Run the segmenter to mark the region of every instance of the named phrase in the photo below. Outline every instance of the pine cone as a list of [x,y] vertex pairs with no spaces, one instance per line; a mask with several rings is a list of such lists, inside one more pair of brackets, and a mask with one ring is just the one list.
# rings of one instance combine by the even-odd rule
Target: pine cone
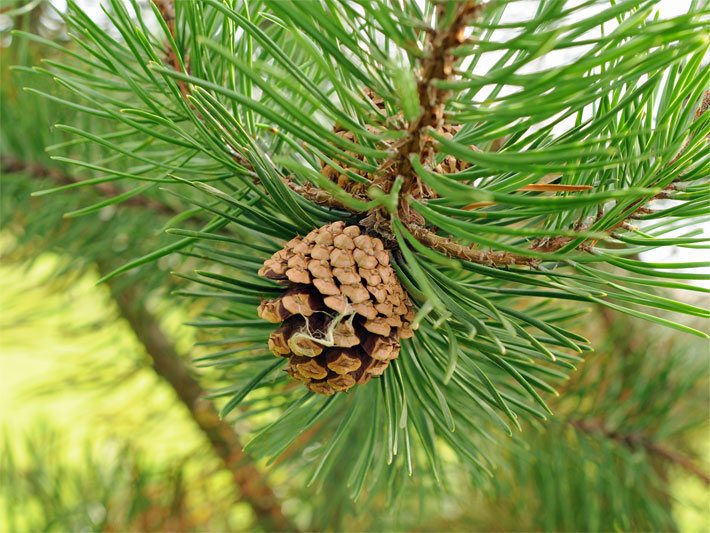
[[269,336],[269,348],[275,355],[287,357],[289,361],[287,372],[314,392],[327,395],[348,390],[356,384],[362,384],[383,373],[391,360],[399,357],[400,339],[412,337],[411,322],[414,316],[408,297],[389,263],[390,257],[380,239],[362,233],[358,226],[347,226],[342,222],[336,222],[310,232],[303,238],[297,237],[288,242],[285,247],[266,260],[258,274],[287,286],[285,293],[277,299],[263,301],[257,310],[260,318],[275,323],[283,323]]

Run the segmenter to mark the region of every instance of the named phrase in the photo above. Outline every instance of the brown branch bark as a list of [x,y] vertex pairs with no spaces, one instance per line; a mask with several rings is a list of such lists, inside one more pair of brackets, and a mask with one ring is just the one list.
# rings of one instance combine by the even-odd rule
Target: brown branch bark
[[[698,120],[710,107],[710,90],[706,90],[703,95],[703,99],[697,109],[693,120]],[[683,154],[692,139],[691,135],[684,143],[680,150],[674,157],[669,164],[671,165],[675,163]]]
[[[133,286],[118,288],[116,283],[109,282],[110,288],[121,315],[128,323],[150,358],[155,372],[169,384],[205,436],[225,467],[231,474],[235,485],[244,501],[248,502],[256,515],[259,525],[268,530],[279,531],[295,531],[296,529],[283,514],[279,502],[264,477],[245,452],[238,436],[228,424],[221,420],[213,404],[205,398],[205,392],[190,371],[189,367],[170,341],[158,321],[140,302],[138,290]],[[103,274],[112,269],[99,267]]]
[[414,237],[423,244],[452,258],[457,258],[476,263],[492,266],[500,267],[517,265],[536,266],[540,263],[538,259],[519,255],[507,252],[484,251],[464,246],[450,239],[440,236],[425,228],[414,224],[407,224],[407,228]]
[[[175,29],[175,8],[174,4],[175,0],[153,0],[165,23],[173,39],[174,39],[176,34]],[[180,62],[178,58],[177,53],[170,44],[166,42],[166,61],[177,71],[181,71]],[[190,92],[189,87],[182,79],[177,82],[183,97],[186,101]],[[184,72],[189,75],[189,62],[185,57],[184,62],[185,67],[188,72]]]
[[640,434],[626,434],[605,428],[602,422],[598,420],[571,420],[570,423],[575,429],[588,434],[596,434],[612,440],[622,445],[632,448],[639,448],[643,449],[648,453],[656,456],[679,467],[698,479],[703,482],[706,486],[710,486],[710,475],[698,465],[689,457],[681,453],[671,449]]
[[354,210],[335,198],[328,192],[309,183],[304,185],[297,184],[291,178],[285,178],[284,183],[293,191],[308,200],[316,204],[341,210],[354,213],[359,212]]

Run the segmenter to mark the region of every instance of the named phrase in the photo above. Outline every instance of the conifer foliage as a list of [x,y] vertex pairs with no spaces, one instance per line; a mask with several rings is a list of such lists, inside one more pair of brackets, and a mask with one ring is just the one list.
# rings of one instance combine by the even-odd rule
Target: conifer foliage
[[[292,447],[309,446],[307,457],[288,456],[294,464],[310,463],[311,482],[326,480],[336,466],[350,497],[387,490],[392,494],[413,471],[427,480],[441,479],[445,462],[457,461],[465,473],[482,484],[498,460],[488,451],[527,420],[546,420],[551,414],[546,401],[596,343],[582,336],[574,319],[594,304],[702,337],[706,334],[690,326],[688,317],[709,317],[706,310],[669,296],[668,290],[708,292],[692,280],[705,279],[704,262],[648,262],[646,252],[662,247],[705,248],[708,240],[694,228],[708,217],[709,70],[702,63],[708,48],[700,2],[672,19],[657,18],[654,0],[590,1],[543,0],[523,19],[515,11],[524,2],[344,0],[157,1],[143,7],[135,0],[105,2],[106,26],[100,25],[70,0],[65,18],[72,41],[62,48],[64,57],[32,70],[38,76],[52,76],[62,91],[38,91],[76,112],[82,120],[55,126],[72,139],[53,148],[56,160],[71,167],[82,180],[57,188],[108,187],[113,194],[78,215],[142,198],[175,212],[167,230],[175,240],[112,271],[105,281],[178,252],[198,267],[176,269],[182,285],[173,295],[201,302],[206,312],[191,323],[204,335],[196,365],[211,368],[223,387],[214,393],[224,415],[251,421],[250,454],[273,460]],[[14,37],[41,42],[41,37],[21,31]]]

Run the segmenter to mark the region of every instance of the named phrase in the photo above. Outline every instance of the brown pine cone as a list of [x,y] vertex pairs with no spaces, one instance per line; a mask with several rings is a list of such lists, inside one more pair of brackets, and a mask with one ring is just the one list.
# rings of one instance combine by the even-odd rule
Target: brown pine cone
[[391,360],[399,357],[400,339],[412,337],[411,323],[414,317],[408,297],[390,264],[390,257],[380,239],[361,233],[359,226],[347,226],[342,222],[334,222],[311,232],[303,238],[297,237],[288,242],[284,248],[265,261],[258,274],[287,286],[285,293],[277,299],[262,301],[257,313],[264,320],[282,325],[269,336],[269,348],[275,355],[287,357],[289,361],[287,372],[314,392],[327,395],[348,390],[356,384],[362,384],[383,373]]

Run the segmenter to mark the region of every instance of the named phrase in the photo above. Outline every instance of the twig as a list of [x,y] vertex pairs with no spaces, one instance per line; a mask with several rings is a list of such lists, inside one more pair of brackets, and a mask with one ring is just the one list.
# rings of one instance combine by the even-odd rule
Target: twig
[[[320,205],[350,211],[352,210],[347,207],[336,199],[329,193],[311,185],[302,186],[297,184],[290,179],[284,177],[283,182],[292,190],[303,197]],[[176,36],[175,27],[175,9],[174,4],[175,0],[152,0],[158,9],[165,22],[172,38],[174,41]],[[181,71],[176,50],[175,51],[168,40],[164,45],[166,49],[166,61],[177,71]],[[231,149],[232,157],[241,165],[250,170],[254,170],[252,164],[240,154]],[[182,96],[187,101],[190,90],[188,85],[184,81],[179,80],[179,85]],[[185,69],[189,72],[189,62],[187,58],[184,58]]]
[[291,190],[310,201],[319,205],[323,205],[328,207],[335,208],[345,211],[356,213],[356,211],[342,202],[338,200],[326,191],[310,184],[301,185],[296,183],[291,178],[285,178],[284,182]]
[[[622,228],[627,229],[631,227],[631,221],[641,215],[651,212],[647,206],[654,200],[668,198],[670,193],[677,188],[677,183],[682,180],[682,175],[679,175],[658,194],[647,200],[638,200],[630,205],[631,210],[625,218],[615,224],[604,232],[612,236],[617,229]],[[571,242],[576,239],[572,237],[560,237],[552,239],[539,239],[533,244],[532,249],[549,252],[554,252],[562,248]],[[710,107],[710,90],[704,92],[703,99],[695,113],[694,120],[698,120]],[[692,135],[683,143],[683,145],[674,157],[667,165],[671,167],[682,155],[691,141]],[[576,248],[582,251],[591,251],[594,247],[597,241],[595,240],[590,240],[580,243]],[[605,213],[600,210],[597,214],[594,223],[600,220]],[[590,224],[579,224],[579,230],[587,230]]]
[[[296,529],[282,513],[279,501],[261,473],[243,450],[243,445],[234,430],[221,419],[212,403],[205,398],[206,393],[191,373],[188,366],[165,334],[158,320],[140,303],[139,292],[134,285],[118,288],[116,282],[109,282],[111,291],[123,318],[128,322],[137,338],[144,347],[152,362],[155,372],[169,384],[206,437],[227,470],[229,470],[242,498],[253,508],[261,527],[276,531],[295,531]],[[103,275],[112,269],[100,267]]]
[[[175,28],[175,0],[152,0],[158,9],[166,25],[171,36],[174,40],[176,35]],[[174,69],[179,72],[181,71],[180,64],[176,50],[171,46],[169,42],[166,42],[166,61],[171,64]],[[183,97],[186,101],[190,92],[189,87],[183,80],[178,80],[178,84]],[[184,58],[185,74],[189,74],[189,62]]]
[[423,244],[450,257],[462,259],[472,262],[496,267],[517,265],[536,266],[539,264],[539,260],[529,257],[506,252],[484,251],[467,247],[447,238],[440,236],[425,228],[414,224],[406,224],[407,228],[414,237]]
[[[710,90],[705,90],[701,103],[695,113],[694,120],[698,120],[710,107]],[[679,151],[674,157],[668,165],[672,165],[682,156],[692,139],[692,136],[689,136],[686,140],[683,145]]]
[[680,467],[703,482],[706,486],[710,486],[710,475],[706,472],[690,458],[683,454],[651,440],[645,436],[640,434],[626,434],[605,428],[602,422],[598,420],[571,420],[569,423],[576,429],[589,434],[595,434],[603,436],[630,448],[640,448],[646,451]]

